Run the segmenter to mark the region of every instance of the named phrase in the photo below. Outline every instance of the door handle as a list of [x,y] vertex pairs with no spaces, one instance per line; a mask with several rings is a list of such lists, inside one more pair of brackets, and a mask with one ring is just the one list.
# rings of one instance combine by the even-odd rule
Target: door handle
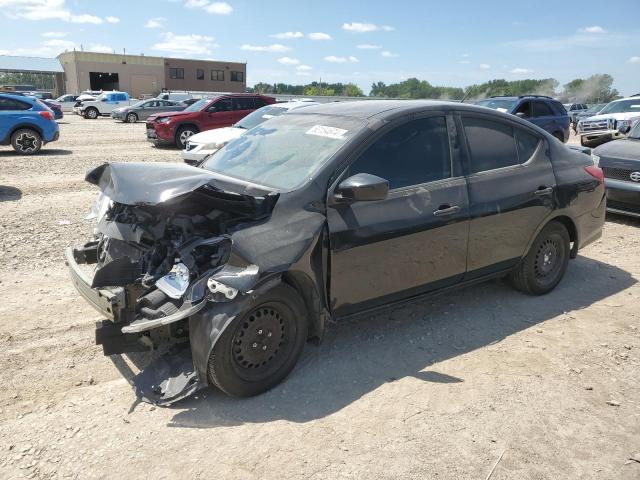
[[541,187],[533,193],[538,196],[544,196],[549,195],[553,192],[553,188],[551,187]]
[[461,207],[457,206],[455,206],[441,205],[439,209],[433,212],[434,216],[443,216],[455,214],[461,210]]

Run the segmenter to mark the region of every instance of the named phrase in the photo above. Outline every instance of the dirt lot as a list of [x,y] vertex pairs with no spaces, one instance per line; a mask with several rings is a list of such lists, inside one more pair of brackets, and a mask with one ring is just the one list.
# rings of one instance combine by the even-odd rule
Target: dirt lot
[[0,407],[0,478],[231,478],[235,479],[344,478],[395,478],[485,479],[499,459],[491,479],[640,479],[640,284],[640,222],[610,216],[602,240],[581,252],[559,287],[547,297],[531,298],[498,281],[398,308],[373,317],[332,325],[321,346],[308,345],[297,368],[284,384],[261,396],[244,400],[230,399],[212,390],[166,409],[138,403],[121,371],[126,369],[123,360],[106,358],[93,342],[93,324],[100,316],[75,293],[62,262],[63,247],[85,239],[93,227],[84,218],[97,190],[82,181],[85,170],[106,161],[179,161],[177,150],[152,148],[144,139],[144,124],[117,124],[106,118],[94,121],[68,116],[61,126],[61,139],[33,158],[18,157],[5,147],[0,150]]

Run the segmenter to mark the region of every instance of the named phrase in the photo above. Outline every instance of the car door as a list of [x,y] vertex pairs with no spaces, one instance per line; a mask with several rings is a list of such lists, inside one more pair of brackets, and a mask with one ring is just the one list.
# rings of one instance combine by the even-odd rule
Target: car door
[[207,108],[201,118],[202,130],[207,130],[229,126],[234,123],[233,119],[232,104],[231,99],[227,97],[218,99]]
[[340,182],[356,173],[368,173],[388,180],[390,189],[387,199],[377,201],[358,202],[345,205],[329,202],[327,213],[330,244],[330,302],[333,313],[339,316],[457,283],[463,277],[466,267],[468,228],[468,206],[466,182],[459,167],[458,143],[451,141],[447,124],[454,128],[451,118],[447,120],[443,112],[419,118],[411,117],[387,126],[352,155],[352,162],[329,189],[330,196]]
[[465,113],[455,120],[464,134],[463,149],[465,153],[470,215],[469,248],[466,280],[502,270],[516,264],[525,252],[534,233],[554,208],[553,192],[556,185],[546,140],[533,130],[492,116]]
[[235,97],[232,99],[233,111],[233,124],[239,121],[254,110],[255,110],[255,103],[253,97]]
[[556,132],[559,128],[557,122],[556,116],[549,105],[545,102],[540,100],[532,100],[533,110],[533,114],[530,120],[535,124],[550,133]]
[[20,122],[24,116],[24,112],[32,108],[31,104],[11,98],[3,97],[0,100],[0,141],[9,140],[8,136],[14,126]]
[[156,113],[159,113],[160,111],[157,107],[159,102],[155,100],[150,100],[130,110],[137,114],[140,120],[146,120],[150,116]]

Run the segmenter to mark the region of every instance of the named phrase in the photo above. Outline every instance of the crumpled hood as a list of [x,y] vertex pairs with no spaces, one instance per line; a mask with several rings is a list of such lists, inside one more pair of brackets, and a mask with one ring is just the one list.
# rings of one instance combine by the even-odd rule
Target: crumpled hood
[[640,108],[638,112],[625,112],[610,114],[604,114],[592,116],[586,118],[582,118],[581,121],[594,121],[610,119],[621,120],[625,120],[633,118],[640,117]]
[[247,130],[241,128],[226,127],[206,131],[193,135],[189,139],[189,143],[206,144],[214,144],[218,145],[225,144],[236,138],[237,138],[244,134]]
[[594,151],[595,154],[603,157],[621,159],[636,160],[638,163],[638,168],[640,168],[640,140],[626,139],[621,139],[606,143],[598,147]]
[[176,163],[106,163],[90,171],[86,175],[85,180],[97,186],[112,200],[119,203],[129,205],[155,205],[162,203],[204,187],[211,196],[215,194],[237,196],[263,201],[270,197],[270,202],[275,200],[278,195],[262,186],[184,164]]

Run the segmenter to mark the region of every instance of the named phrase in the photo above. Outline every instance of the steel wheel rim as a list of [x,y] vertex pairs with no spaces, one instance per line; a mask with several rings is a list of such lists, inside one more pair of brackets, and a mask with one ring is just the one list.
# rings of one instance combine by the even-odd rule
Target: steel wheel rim
[[541,280],[546,280],[553,279],[559,270],[560,262],[561,248],[556,241],[547,238],[539,247],[534,262],[534,269],[536,277]]
[[24,132],[19,135],[15,142],[18,147],[19,151],[25,153],[36,151],[38,144],[38,139],[35,135],[28,133]]
[[291,312],[279,304],[266,304],[256,308],[247,314],[237,327],[232,340],[231,351],[233,368],[240,377],[249,381],[255,381],[260,380],[278,371],[286,362],[292,353],[296,331],[295,324]]

